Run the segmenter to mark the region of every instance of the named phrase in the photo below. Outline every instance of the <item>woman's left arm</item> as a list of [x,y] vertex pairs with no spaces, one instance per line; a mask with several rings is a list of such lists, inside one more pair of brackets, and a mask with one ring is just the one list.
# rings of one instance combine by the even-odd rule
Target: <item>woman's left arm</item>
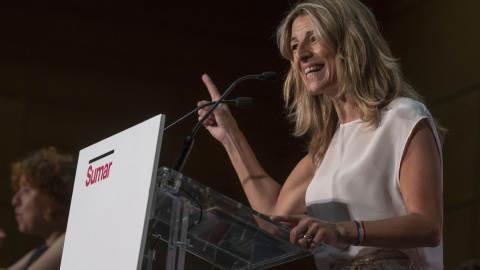
[[[434,247],[440,244],[442,234],[443,224],[442,168],[440,154],[436,141],[427,119],[423,119],[416,126],[405,149],[400,169],[400,186],[406,207],[409,214],[402,216],[379,220],[363,222],[365,229],[365,237],[363,245],[367,246],[391,248]],[[313,249],[320,241],[329,244],[354,244],[357,240],[358,234],[356,224],[352,221],[336,223],[330,223],[304,215],[302,216],[294,216],[272,217],[274,221],[282,222],[293,227],[290,238],[292,243],[299,242],[303,247]],[[305,234],[305,238],[298,238]],[[314,241],[306,241],[310,238]]]

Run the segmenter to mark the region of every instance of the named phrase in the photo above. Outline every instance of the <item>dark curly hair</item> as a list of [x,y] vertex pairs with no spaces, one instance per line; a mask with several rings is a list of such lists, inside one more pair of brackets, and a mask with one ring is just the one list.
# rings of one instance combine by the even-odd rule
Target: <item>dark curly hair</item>
[[73,189],[75,174],[76,162],[72,155],[66,154],[60,154],[55,147],[46,147],[32,154],[25,159],[12,164],[12,186],[15,193],[20,189],[20,178],[25,175],[28,185],[39,190],[49,211],[50,217],[54,220],[66,225],[68,218]]

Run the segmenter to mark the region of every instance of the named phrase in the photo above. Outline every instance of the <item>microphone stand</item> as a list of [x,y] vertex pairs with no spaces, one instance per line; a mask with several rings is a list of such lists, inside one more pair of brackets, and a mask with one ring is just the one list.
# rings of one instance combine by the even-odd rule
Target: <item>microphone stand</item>
[[[229,104],[235,104],[237,107],[244,108],[252,106],[252,99],[249,97],[240,97],[234,100],[226,100],[222,101],[222,103]],[[211,106],[216,102],[208,102],[198,107],[169,125],[168,126],[164,128],[164,131],[175,125],[187,117],[201,109],[207,106]]]
[[173,169],[178,172],[181,172],[184,166],[190,152],[193,146],[195,134],[206,119],[225,98],[233,89],[237,84],[245,80],[250,79],[257,79],[265,81],[275,81],[277,77],[276,73],[272,72],[265,72],[259,75],[248,75],[240,78],[235,81],[214,104],[212,107],[203,117],[196,125],[190,134],[183,143],[179,153],[172,168]]

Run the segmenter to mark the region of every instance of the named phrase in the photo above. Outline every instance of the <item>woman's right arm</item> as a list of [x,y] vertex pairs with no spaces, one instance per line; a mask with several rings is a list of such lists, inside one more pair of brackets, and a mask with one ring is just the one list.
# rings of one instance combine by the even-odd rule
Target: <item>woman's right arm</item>
[[[266,173],[260,165],[242,132],[239,129],[235,120],[225,104],[220,104],[213,113],[208,117],[203,124],[215,139],[222,143],[226,150],[234,167],[251,206],[255,210],[267,215],[302,214],[306,213],[305,198],[305,192],[308,185],[313,176],[315,169],[311,160],[308,156],[302,159],[287,179],[283,187]],[[215,85],[206,74],[202,78],[210,94],[213,101],[218,100],[220,95]],[[210,107],[199,110],[199,119],[203,118]],[[200,106],[208,101],[203,101],[198,104]]]

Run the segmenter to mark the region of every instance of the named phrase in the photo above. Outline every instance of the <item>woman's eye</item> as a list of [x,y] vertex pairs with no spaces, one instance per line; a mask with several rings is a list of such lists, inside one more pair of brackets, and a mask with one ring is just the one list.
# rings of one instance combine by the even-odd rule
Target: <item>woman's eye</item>
[[20,186],[20,191],[23,193],[29,193],[30,189],[30,188],[26,186],[22,186],[21,188]]
[[317,41],[316,37],[314,36],[312,36],[311,39],[312,43],[313,42]]
[[291,48],[293,52],[294,51],[297,49],[298,45],[299,44],[294,44],[294,46],[293,44]]

